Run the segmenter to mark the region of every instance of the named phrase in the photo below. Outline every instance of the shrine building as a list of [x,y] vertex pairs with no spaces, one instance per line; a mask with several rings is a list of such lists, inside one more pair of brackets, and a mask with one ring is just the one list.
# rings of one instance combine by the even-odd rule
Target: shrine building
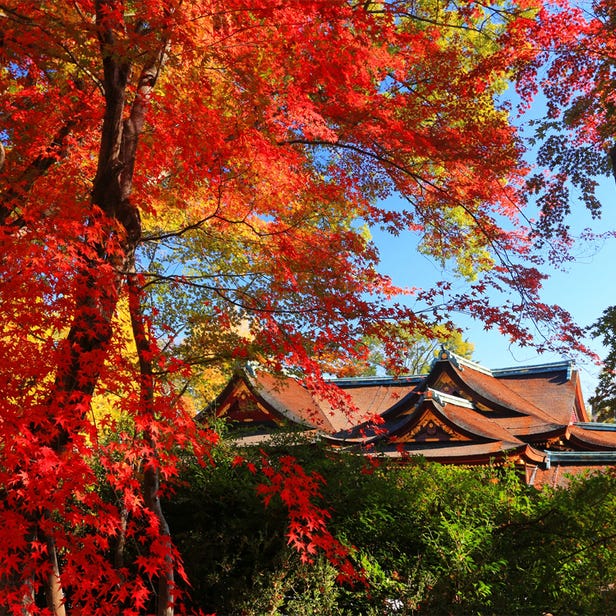
[[329,381],[333,386],[319,395],[312,393],[295,378],[274,376],[262,371],[245,369],[235,375],[214,402],[197,416],[197,420],[206,421],[208,417],[226,418],[238,431],[238,439],[244,445],[261,443],[276,432],[298,430],[310,438],[319,438],[334,447],[363,451],[401,462],[414,455],[440,463],[472,466],[512,462],[530,485],[563,485],[568,475],[616,466],[616,424],[590,422],[581,392],[579,376],[569,361],[517,368],[491,369],[443,350],[426,375],[338,379]]

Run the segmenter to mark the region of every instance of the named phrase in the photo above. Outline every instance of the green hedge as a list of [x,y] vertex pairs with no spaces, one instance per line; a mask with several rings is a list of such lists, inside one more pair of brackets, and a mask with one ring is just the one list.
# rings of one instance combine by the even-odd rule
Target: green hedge
[[[329,529],[352,551],[353,562],[365,577],[365,583],[352,586],[336,583],[337,570],[320,554],[309,564],[302,563],[298,554],[286,544],[287,513],[280,499],[273,499],[266,508],[256,489],[264,477],[232,462],[237,454],[228,443],[216,451],[216,464],[203,468],[187,459],[184,482],[166,506],[172,532],[183,555],[191,585],[192,609],[223,615],[326,615],[443,614],[471,615],[616,614],[616,598],[612,586],[616,578],[616,481],[610,474],[575,480],[567,490],[538,491],[523,484],[513,468],[486,468],[466,469],[417,461],[404,466],[373,465],[357,455],[334,454],[316,445],[273,447],[268,453],[272,460],[288,452],[298,458],[305,469],[322,474],[327,480],[322,489],[322,505],[330,511]],[[249,451],[244,454],[258,465],[258,453]]]

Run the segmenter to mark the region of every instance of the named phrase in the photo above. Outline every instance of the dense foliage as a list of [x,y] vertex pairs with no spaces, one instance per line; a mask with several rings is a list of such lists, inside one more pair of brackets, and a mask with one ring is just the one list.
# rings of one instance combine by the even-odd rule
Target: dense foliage
[[[616,610],[613,582],[616,577],[616,522],[612,513],[616,504],[616,478],[611,474],[576,479],[567,489],[539,491],[522,483],[514,468],[461,468],[414,461],[405,466],[376,464],[357,456],[328,452],[315,444],[289,450],[300,458],[303,467],[323,476],[322,499],[331,513],[330,528],[351,550],[353,561],[364,577],[353,585],[337,583],[338,571],[318,554],[307,564],[288,544],[288,517],[281,501],[273,499],[265,509],[257,488],[262,480],[244,465],[233,466],[234,448],[217,450],[218,466],[205,469],[193,464],[186,471],[186,484],[169,503],[170,521],[185,559],[196,605],[208,612],[230,615],[381,615],[385,614],[482,615],[605,615]],[[290,451],[280,444],[268,452],[272,464]],[[258,465],[262,453],[247,454]]]
[[[204,461],[218,436],[195,428],[185,394],[199,395],[190,367],[258,358],[272,371],[295,370],[307,386],[340,404],[321,376],[365,355],[364,336],[383,337],[388,356],[405,347],[384,324],[402,322],[408,333],[435,338],[435,326],[450,326],[453,312],[462,310],[522,344],[531,344],[536,326],[547,328],[540,347],[579,348],[580,331],[563,309],[540,301],[542,274],[525,214],[527,166],[524,147],[502,96],[509,81],[517,80],[526,103],[533,97],[533,67],[542,57],[544,33],[552,45],[592,33],[582,21],[560,31],[549,18],[565,13],[538,0],[386,0],[382,2],[339,0],[0,0],[0,587],[0,608],[14,614],[174,614],[183,572],[160,501],[164,483],[178,472],[178,451],[190,448]],[[283,470],[262,465],[272,503],[277,491],[285,500],[301,557],[319,549],[344,572],[344,552],[324,528],[325,512],[301,495],[315,495],[318,483],[290,461]],[[369,235],[369,227],[415,232],[420,252],[451,270],[428,288],[400,289],[378,270],[378,252]],[[400,293],[412,298],[413,306],[394,303]]]
[[[545,95],[546,111],[533,121],[535,144],[538,148],[538,170],[530,176],[528,185],[531,192],[537,193],[541,214],[536,230],[539,236],[552,243],[552,255],[559,263],[571,257],[564,248],[570,244],[576,232],[569,228],[567,216],[576,205],[576,201],[582,201],[595,218],[601,215],[601,204],[598,198],[599,177],[612,175],[616,180],[616,121],[614,93],[614,59],[616,55],[616,7],[611,0],[592,0],[588,2],[558,3],[558,10],[550,12],[548,2],[539,10],[536,20],[527,24],[527,34],[538,53],[525,68],[528,72],[520,91],[525,95],[542,90]],[[613,236],[614,230],[605,229],[605,236]]]
[[591,332],[594,337],[600,338],[607,351],[603,360],[603,364],[596,389],[590,401],[593,415],[598,421],[608,421],[612,422],[616,420],[616,306],[611,306],[604,310],[601,316],[591,327]]

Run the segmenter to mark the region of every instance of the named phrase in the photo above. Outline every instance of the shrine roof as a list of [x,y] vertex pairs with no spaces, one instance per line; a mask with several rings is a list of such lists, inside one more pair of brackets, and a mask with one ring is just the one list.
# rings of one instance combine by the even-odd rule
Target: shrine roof
[[544,462],[545,454],[523,443],[512,447],[509,443],[504,443],[500,441],[492,441],[485,443],[458,443],[447,445],[440,444],[436,446],[432,445],[419,445],[410,446],[406,443],[403,450],[394,446],[389,446],[379,451],[382,455],[392,458],[401,458],[417,456],[423,457],[427,460],[441,463],[460,464],[487,464],[515,455],[536,462]]
[[569,361],[538,366],[531,366],[525,369],[508,369],[492,371],[495,377],[512,389],[553,417],[557,423],[568,423],[572,421],[586,421],[588,417],[582,398],[578,372],[573,369],[573,364]]
[[582,423],[577,423],[568,427],[568,440],[573,444],[584,449],[595,450],[612,451],[616,450],[616,425],[610,424]]
[[472,404],[467,400],[429,389],[421,399],[412,414],[403,416],[407,420],[391,431],[390,435],[400,438],[412,426],[417,424],[425,413],[427,408],[431,409],[437,417],[441,418],[449,425],[459,430],[464,434],[476,438],[500,442],[507,447],[516,447],[522,444],[520,440],[493,420],[474,409]]
[[[446,361],[447,365],[451,367],[457,378],[461,382],[480,399],[483,398],[488,404],[492,403],[503,409],[511,411],[519,416],[524,416],[521,427],[529,429],[541,429],[542,425],[550,426],[557,423],[569,423],[572,409],[568,406],[567,421],[559,422],[557,416],[565,414],[559,410],[549,413],[536,405],[534,401],[526,397],[524,388],[513,388],[509,386],[509,382],[495,377],[492,371],[484,368],[478,369],[476,364],[469,362],[461,363],[457,357],[452,361]],[[547,401],[543,397],[542,399],[547,405]],[[508,373],[513,374],[512,369]],[[507,373],[503,369],[502,373]],[[511,425],[515,425],[515,421]]]
[[557,423],[554,421],[548,421],[540,419],[532,415],[526,415],[515,417],[494,418],[494,421],[500,425],[510,433],[524,440],[531,440],[535,441],[565,433],[566,429],[566,424]]
[[[569,362],[492,370],[443,350],[427,375],[333,379],[310,390],[296,378],[286,375],[277,376],[248,367],[239,373],[211,407],[235,421],[258,424],[281,425],[287,420],[306,429],[317,429],[329,440],[342,444],[383,442],[389,438],[397,440],[418,422],[428,403],[453,433],[464,434],[478,445],[483,441],[497,442],[499,451],[566,436],[569,424],[586,417],[576,375]],[[570,434],[581,448],[616,448],[616,432],[608,437],[590,433],[580,424]],[[404,445],[412,449],[416,444],[407,440]]]
[[392,379],[393,378],[344,379],[328,381],[344,391],[354,405],[361,410],[365,416],[382,415],[415,393],[418,385],[425,381],[425,376],[411,376]]
[[290,420],[331,433],[350,428],[355,424],[349,418],[352,414],[350,407],[347,411],[336,407],[312,394],[297,380],[293,378],[280,378],[259,370],[248,377],[256,394]]
[[608,467],[616,464],[616,451],[611,451],[606,450],[602,451],[545,451],[547,468],[558,465],[566,469],[566,467],[583,465],[587,467],[592,466]]

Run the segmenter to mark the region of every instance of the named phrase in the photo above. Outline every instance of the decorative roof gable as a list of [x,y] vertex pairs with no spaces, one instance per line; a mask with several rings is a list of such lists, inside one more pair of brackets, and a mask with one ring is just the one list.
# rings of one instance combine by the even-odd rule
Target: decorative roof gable
[[211,405],[197,416],[197,420],[202,421],[210,417],[222,418],[237,424],[266,425],[275,426],[282,425],[286,417],[259,396],[255,394],[244,374],[238,374],[230,382],[223,391]]
[[310,391],[294,378],[273,375],[257,370],[239,371],[212,405],[197,417],[203,420],[208,414],[226,418],[237,424],[258,426],[265,429],[294,425],[303,430],[315,431],[337,446],[371,445],[389,456],[423,454],[426,458],[459,463],[486,463],[494,457],[515,455],[538,461],[546,457],[538,449],[566,451],[616,450],[616,433],[602,435],[580,420],[587,419],[577,375],[568,361],[537,366],[492,370],[443,350],[433,363],[430,373],[399,378],[381,377],[333,380],[317,393]]
[[290,423],[300,428],[313,429],[332,434],[351,427],[362,420],[358,418],[353,422],[350,418],[356,410],[351,400],[345,409],[339,405],[334,406],[326,400],[313,395],[294,378],[275,376],[262,371],[252,371],[239,370],[214,402],[196,416],[197,421],[206,421],[208,417],[225,418],[237,424],[256,424],[280,426]]

